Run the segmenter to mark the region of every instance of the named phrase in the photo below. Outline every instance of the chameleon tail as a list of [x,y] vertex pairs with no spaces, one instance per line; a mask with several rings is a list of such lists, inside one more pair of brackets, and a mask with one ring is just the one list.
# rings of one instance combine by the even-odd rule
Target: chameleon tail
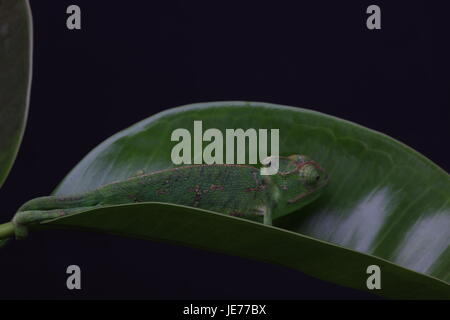
[[97,192],[91,192],[87,193],[74,196],[68,197],[48,196],[36,198],[29,201],[24,204],[19,208],[18,212],[25,211],[29,211],[63,209],[68,209],[72,208],[81,207],[93,206],[98,203],[97,196]]
[[6,244],[14,234],[15,230],[14,224],[11,222],[7,222],[9,223],[0,224],[0,248],[5,246]]
[[55,218],[62,215],[62,210],[38,211],[40,210],[31,210],[29,211],[21,211],[17,212],[12,221],[14,225],[14,234],[17,239],[25,239],[28,235],[28,225],[34,223],[39,223],[42,221],[50,219]]
[[92,207],[81,207],[79,208],[60,209],[48,210],[37,210],[21,211],[17,212],[12,221],[13,227],[13,232],[17,239],[23,239],[27,237],[28,233],[28,226],[32,224],[38,224],[44,222],[44,221],[82,212],[94,208]]

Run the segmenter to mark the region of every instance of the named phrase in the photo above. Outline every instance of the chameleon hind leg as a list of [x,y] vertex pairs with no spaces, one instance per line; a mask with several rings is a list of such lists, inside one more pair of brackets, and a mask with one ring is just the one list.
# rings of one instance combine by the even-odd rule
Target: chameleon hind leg
[[94,207],[81,207],[79,208],[60,209],[48,210],[37,210],[21,211],[17,212],[12,221],[14,225],[14,233],[17,239],[23,239],[27,237],[28,233],[28,226],[31,224],[38,224],[45,221],[65,216],[82,212]]

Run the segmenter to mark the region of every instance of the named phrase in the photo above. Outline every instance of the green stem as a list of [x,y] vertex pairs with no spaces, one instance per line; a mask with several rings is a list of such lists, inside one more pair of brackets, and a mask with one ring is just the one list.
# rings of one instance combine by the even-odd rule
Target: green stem
[[7,222],[9,223],[0,224],[0,239],[6,239],[12,237],[14,234],[14,230],[15,228],[13,223],[11,222]]

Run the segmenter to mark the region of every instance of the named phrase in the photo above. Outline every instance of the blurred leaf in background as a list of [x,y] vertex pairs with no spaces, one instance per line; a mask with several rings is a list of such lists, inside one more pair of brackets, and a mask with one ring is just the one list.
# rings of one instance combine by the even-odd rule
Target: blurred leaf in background
[[28,109],[30,88],[31,84],[32,52],[32,26],[31,15],[28,2],[24,0],[2,0],[0,3],[0,187],[2,186],[8,175],[12,167],[18,151],[23,135],[26,123]]

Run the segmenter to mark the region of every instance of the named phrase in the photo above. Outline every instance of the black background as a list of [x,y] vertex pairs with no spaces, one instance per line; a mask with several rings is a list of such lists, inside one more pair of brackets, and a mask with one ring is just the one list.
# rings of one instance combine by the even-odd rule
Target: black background
[[[448,142],[450,118],[450,92],[447,11],[429,1],[298,1],[289,4],[276,1],[193,1],[31,0],[35,31],[33,79],[30,112],[24,140],[13,169],[0,194],[2,204],[1,221],[9,220],[19,205],[34,197],[50,194],[61,179],[94,147],[111,135],[144,118],[171,107],[197,102],[225,100],[263,101],[310,108],[352,121],[387,134],[414,148],[448,171],[450,167]],[[50,231],[33,233],[28,241],[15,241],[0,253],[0,298],[66,298],[287,299],[310,298],[376,298],[371,295],[330,284],[282,267],[188,248],[118,237],[70,231]],[[77,263],[82,269],[82,291],[66,290],[66,266]],[[71,4],[80,5],[82,12],[82,31],[69,31],[66,27],[66,7]],[[382,9],[382,29],[371,31],[366,28],[366,7],[377,3]]]

